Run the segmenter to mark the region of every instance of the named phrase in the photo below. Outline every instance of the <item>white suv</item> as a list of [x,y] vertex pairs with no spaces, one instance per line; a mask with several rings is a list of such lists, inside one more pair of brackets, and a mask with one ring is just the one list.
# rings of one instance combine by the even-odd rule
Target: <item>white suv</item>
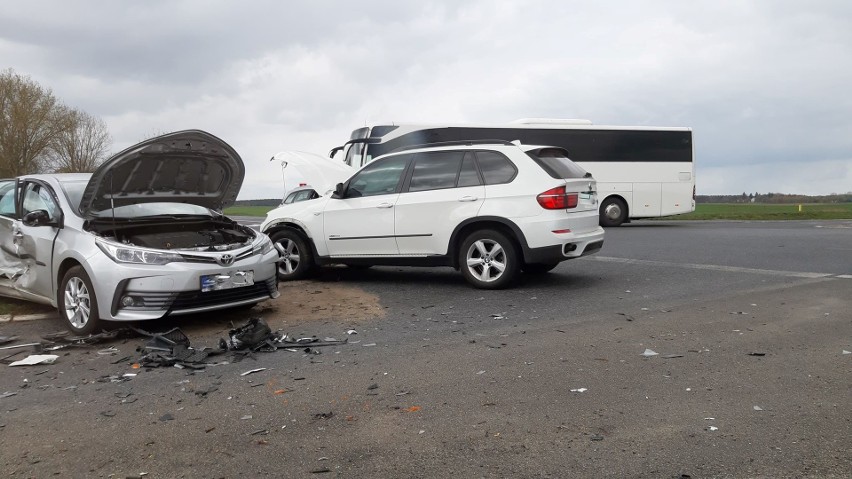
[[567,152],[561,148],[520,145],[497,141],[468,141],[403,149],[376,159],[318,199],[284,205],[269,212],[260,230],[269,235],[280,252],[279,275],[280,280],[302,279],[317,265],[338,263],[356,266],[387,265],[424,266],[450,266],[460,270],[468,282],[477,288],[496,289],[511,285],[521,270],[531,274],[548,272],[560,262],[596,252],[603,246],[604,231],[599,225],[596,184],[592,176],[567,158]]

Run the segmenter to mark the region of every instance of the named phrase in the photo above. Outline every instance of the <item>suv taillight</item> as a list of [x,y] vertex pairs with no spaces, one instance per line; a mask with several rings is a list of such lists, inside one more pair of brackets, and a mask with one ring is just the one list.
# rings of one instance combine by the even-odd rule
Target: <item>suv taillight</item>
[[557,209],[566,209],[575,208],[578,204],[578,193],[567,193],[564,185],[545,191],[537,196],[537,201],[543,208],[552,210]]

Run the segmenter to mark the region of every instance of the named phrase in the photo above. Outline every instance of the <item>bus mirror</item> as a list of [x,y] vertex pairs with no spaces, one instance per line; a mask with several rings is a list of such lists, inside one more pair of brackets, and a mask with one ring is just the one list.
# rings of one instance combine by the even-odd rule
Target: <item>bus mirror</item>
[[328,156],[330,157],[328,158],[333,158],[337,152],[341,151],[344,147],[345,146],[339,146],[330,150]]

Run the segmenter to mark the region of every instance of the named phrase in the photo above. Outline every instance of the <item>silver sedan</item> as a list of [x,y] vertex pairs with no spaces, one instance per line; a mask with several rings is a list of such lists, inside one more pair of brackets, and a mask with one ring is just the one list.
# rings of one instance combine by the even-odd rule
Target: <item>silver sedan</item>
[[222,209],[234,202],[244,179],[244,165],[238,154],[219,138],[201,131],[191,130],[160,136],[129,148],[108,159],[94,174],[60,174],[30,175],[0,181],[0,295],[53,305],[70,330],[81,335],[93,332],[101,319],[117,321],[144,320],[251,305],[277,296],[277,252],[267,236],[240,225],[221,214]]

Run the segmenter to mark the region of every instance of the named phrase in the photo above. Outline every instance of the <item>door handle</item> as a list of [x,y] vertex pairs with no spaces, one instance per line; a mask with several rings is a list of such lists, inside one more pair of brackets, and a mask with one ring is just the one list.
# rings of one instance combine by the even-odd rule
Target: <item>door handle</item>
[[457,201],[464,202],[470,202],[477,201],[478,199],[478,197],[467,195],[462,197]]
[[386,203],[381,203],[376,206],[378,208],[391,208],[395,205],[393,203],[389,203],[385,202]]

